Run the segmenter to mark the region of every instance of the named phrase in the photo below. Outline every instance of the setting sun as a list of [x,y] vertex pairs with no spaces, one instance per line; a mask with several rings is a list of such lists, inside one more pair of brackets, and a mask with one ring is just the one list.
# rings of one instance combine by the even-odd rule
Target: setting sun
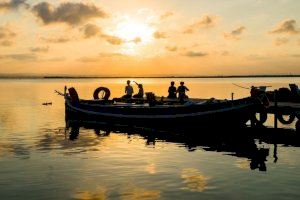
[[116,36],[122,38],[128,42],[133,42],[137,44],[146,44],[150,42],[153,38],[154,29],[149,25],[146,23],[139,22],[135,20],[130,19],[126,19],[118,24],[117,25],[115,32]]

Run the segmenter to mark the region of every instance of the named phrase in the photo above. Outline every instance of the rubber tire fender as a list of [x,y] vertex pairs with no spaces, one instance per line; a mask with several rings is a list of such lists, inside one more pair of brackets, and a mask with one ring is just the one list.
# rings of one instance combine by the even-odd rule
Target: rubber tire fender
[[282,114],[278,114],[278,117],[277,117],[279,121],[283,124],[287,125],[290,124],[295,120],[296,116],[296,115],[292,113],[292,114],[289,115],[289,119],[287,120],[284,119]]
[[105,87],[100,87],[96,89],[95,90],[93,94],[94,99],[96,100],[100,99],[99,97],[99,93],[102,91],[104,91],[105,94],[103,98],[104,100],[108,100],[110,96],[110,94],[111,94],[109,89]]
[[268,117],[267,112],[266,110],[261,110],[259,113],[260,115],[258,120],[255,114],[254,114],[252,118],[252,119],[256,125],[262,125],[266,122]]

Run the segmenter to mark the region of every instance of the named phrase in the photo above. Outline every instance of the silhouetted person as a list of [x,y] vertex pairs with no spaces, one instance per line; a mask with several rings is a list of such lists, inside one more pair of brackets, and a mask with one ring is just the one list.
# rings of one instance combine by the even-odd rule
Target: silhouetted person
[[133,87],[130,85],[130,80],[127,81],[127,86],[125,88],[125,96],[124,94],[123,98],[131,98],[133,93],[134,93]]
[[184,87],[184,82],[180,82],[180,85],[177,90],[179,99],[182,104],[184,102],[184,98],[188,98],[187,97],[185,93],[186,91],[190,91],[189,90],[185,85]]
[[138,94],[136,94],[132,97],[137,98],[143,98],[144,94],[143,84],[142,86],[142,84],[138,84],[139,91]]
[[175,84],[174,81],[172,81],[170,86],[168,90],[168,94],[169,92],[168,97],[169,98],[176,98],[177,89],[176,88],[174,85]]

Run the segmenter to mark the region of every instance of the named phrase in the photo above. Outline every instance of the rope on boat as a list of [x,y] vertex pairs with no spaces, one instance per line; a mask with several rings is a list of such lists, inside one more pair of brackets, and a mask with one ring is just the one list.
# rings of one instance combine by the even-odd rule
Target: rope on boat
[[54,91],[54,92],[59,95],[62,96],[63,96],[65,95],[61,92],[57,90]]
[[239,84],[231,83],[236,86],[244,89],[251,90],[251,88],[246,87],[238,85]]

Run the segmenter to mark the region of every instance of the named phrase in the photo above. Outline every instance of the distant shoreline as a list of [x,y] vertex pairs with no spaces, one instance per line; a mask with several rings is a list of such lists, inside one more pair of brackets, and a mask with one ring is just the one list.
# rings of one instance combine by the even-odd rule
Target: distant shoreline
[[223,75],[217,76],[12,76],[8,76],[0,75],[0,79],[99,79],[103,78],[107,79],[122,78],[152,78],[156,79],[161,78],[203,78],[211,79],[209,78],[225,78],[223,79],[230,78],[293,78],[297,77],[296,78],[300,77],[300,73],[299,75],[235,75],[221,76]]

